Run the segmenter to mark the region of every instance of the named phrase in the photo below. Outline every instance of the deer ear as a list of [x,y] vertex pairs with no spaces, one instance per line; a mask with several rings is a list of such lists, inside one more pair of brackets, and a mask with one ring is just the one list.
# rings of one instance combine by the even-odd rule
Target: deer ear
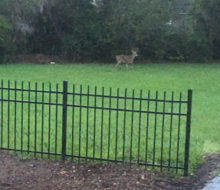
[[138,52],[139,48],[132,48],[132,51],[134,51]]

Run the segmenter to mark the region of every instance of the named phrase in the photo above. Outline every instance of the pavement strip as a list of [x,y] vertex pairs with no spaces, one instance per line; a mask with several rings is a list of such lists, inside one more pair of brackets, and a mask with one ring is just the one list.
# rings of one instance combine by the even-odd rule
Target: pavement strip
[[202,189],[205,190],[220,190],[220,175],[216,177],[206,184],[206,186]]

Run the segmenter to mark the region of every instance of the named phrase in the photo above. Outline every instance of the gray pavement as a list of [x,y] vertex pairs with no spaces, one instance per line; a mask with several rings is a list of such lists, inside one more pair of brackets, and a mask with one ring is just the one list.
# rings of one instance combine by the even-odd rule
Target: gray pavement
[[206,184],[206,186],[202,189],[205,190],[220,190],[220,175],[216,177]]

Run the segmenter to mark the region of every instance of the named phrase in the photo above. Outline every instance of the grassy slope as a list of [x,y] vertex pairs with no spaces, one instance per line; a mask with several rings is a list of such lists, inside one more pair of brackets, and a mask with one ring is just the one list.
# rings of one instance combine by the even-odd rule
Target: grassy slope
[[192,152],[197,154],[201,150],[202,153],[220,152],[220,119],[219,115],[220,89],[220,64],[151,64],[145,65],[137,64],[132,68],[126,69],[124,66],[118,69],[113,66],[115,65],[88,64],[44,65],[35,65],[21,64],[13,65],[0,65],[0,79],[11,80],[11,81],[15,80],[50,82],[54,83],[66,80],[70,83],[102,87],[102,86],[109,87],[144,89],[157,90],[161,92],[165,90],[174,92],[185,91],[190,88],[194,89],[193,100],[192,127]]

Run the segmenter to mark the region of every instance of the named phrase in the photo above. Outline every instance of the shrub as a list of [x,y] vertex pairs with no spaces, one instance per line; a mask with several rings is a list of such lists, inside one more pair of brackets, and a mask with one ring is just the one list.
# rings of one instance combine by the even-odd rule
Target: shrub
[[4,62],[9,56],[10,52],[12,48],[12,26],[8,20],[3,16],[0,15],[0,63]]

